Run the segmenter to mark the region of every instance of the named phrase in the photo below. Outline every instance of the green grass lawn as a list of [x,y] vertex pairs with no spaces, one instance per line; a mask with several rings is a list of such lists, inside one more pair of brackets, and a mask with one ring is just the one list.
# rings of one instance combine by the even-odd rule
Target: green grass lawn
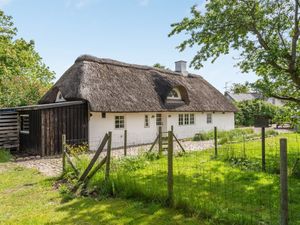
[[53,179],[47,179],[35,170],[18,167],[14,164],[10,163],[0,163],[0,224],[9,225],[26,224],[30,225],[39,224],[109,224],[113,225],[130,224],[186,224],[205,224],[194,218],[188,218],[174,210],[163,208],[157,204],[151,203],[147,204],[131,200],[123,200],[116,198],[108,198],[100,200],[89,198],[77,198],[63,204],[59,191],[53,188]]
[[[219,150],[219,158],[212,158],[213,150],[209,150],[182,154],[174,157],[174,187],[175,207],[182,209],[214,224],[279,224],[279,177],[278,173],[279,159],[279,138],[285,135],[288,139],[289,165],[290,172],[299,154],[298,136],[294,134],[287,134],[267,139],[266,149],[267,155],[267,173],[261,172],[260,159],[260,141],[252,141],[230,145],[223,145]],[[111,192],[118,197],[152,200],[165,204],[167,197],[167,160],[165,156],[158,159],[152,155],[137,157],[128,157],[123,160],[113,160],[111,174],[112,188]],[[289,194],[290,224],[295,225],[300,223],[300,178],[289,176]],[[100,171],[89,183],[89,189],[98,189],[99,193],[104,192],[102,183],[104,171]],[[86,165],[81,162],[81,167],[85,169]]]

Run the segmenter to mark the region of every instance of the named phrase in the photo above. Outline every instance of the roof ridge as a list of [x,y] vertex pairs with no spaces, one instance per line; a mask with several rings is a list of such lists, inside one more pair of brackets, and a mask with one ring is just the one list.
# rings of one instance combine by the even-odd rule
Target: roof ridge
[[[145,65],[132,64],[119,61],[107,58],[98,58],[98,57],[86,54],[79,56],[75,61],[75,63],[86,61],[98,63],[103,64],[107,64],[124,67],[131,68],[135,68],[145,70],[154,70],[160,72],[169,74],[174,75],[181,76],[183,75],[179,72],[177,72],[167,69],[158,68]],[[194,74],[189,73],[188,76],[194,76],[196,75]],[[202,77],[203,76],[197,75],[196,76]]]

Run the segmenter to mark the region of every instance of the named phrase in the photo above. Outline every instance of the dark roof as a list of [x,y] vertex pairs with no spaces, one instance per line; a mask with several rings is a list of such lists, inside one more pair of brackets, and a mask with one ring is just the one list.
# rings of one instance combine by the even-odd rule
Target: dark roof
[[84,104],[86,102],[82,101],[69,101],[65,102],[61,102],[38,105],[33,105],[23,106],[7,108],[0,108],[0,113],[2,112],[6,112],[13,111],[11,112],[18,111],[37,110],[44,109],[54,108],[68,106]]
[[[179,73],[168,70],[145,66],[124,63],[109,59],[97,58],[92,56],[84,55],[76,59],[75,63],[68,69],[56,83],[43,97],[40,101],[41,104],[55,102],[58,91],[60,91],[66,100],[85,100],[89,102],[91,111],[110,112],[148,112],[171,111],[200,111],[233,112],[237,110],[232,103],[210,84],[200,76],[191,74],[184,76]],[[169,104],[166,100],[168,93],[175,87],[179,89],[185,104]]]

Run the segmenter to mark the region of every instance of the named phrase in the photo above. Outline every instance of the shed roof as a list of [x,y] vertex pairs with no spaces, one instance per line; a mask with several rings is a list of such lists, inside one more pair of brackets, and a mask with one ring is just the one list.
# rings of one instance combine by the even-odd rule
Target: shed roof
[[6,108],[0,108],[0,114],[4,112],[12,112],[21,111],[36,110],[45,109],[61,107],[68,106],[84,104],[86,102],[82,101],[69,101],[65,102],[61,102],[45,104],[35,105],[22,106]]
[[[43,97],[39,103],[54,103],[59,90],[67,101],[72,100],[85,100],[89,102],[91,111],[110,112],[151,112],[174,111],[188,111],[192,112],[196,111],[235,112],[236,108],[228,99],[204,79],[198,75],[188,74],[188,76],[184,76],[180,73],[158,68],[125,63],[109,59],[98,58],[88,55],[84,55],[77,58],[75,62],[62,76],[56,83]],[[176,107],[167,103],[166,99],[169,92],[176,87],[181,89],[184,99],[185,104],[180,104]]]

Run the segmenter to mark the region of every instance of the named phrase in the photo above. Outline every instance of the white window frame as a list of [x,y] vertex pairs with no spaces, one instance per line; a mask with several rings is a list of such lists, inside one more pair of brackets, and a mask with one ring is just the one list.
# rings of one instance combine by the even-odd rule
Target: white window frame
[[118,115],[116,116],[115,117],[115,129],[124,129],[125,127],[125,116],[123,115]]
[[158,113],[160,114],[156,114],[156,126],[162,126],[163,125],[162,120],[162,114]]
[[195,123],[195,115],[194,114],[190,114],[189,123],[190,125],[194,125]]
[[150,124],[149,115],[145,115],[144,118],[144,126],[145,128],[149,128],[150,126]]
[[178,125],[180,126],[184,125],[184,114],[179,114],[178,117]]
[[212,113],[207,113],[207,117],[206,120],[207,124],[212,124],[213,120],[212,115]]
[[195,114],[190,113],[190,114],[188,113],[184,113],[186,114],[178,114],[178,125],[181,126],[194,125],[195,123]]
[[189,118],[189,114],[184,114],[184,125],[189,125],[189,121],[190,123]]
[[56,97],[56,102],[61,102],[66,101],[63,96],[61,92],[59,90]]
[[[30,127],[29,114],[21,114],[20,117],[20,121],[21,125],[20,128],[20,133],[25,134],[29,134],[30,130]],[[24,123],[28,123],[28,124],[24,126]]]
[[[181,100],[182,99],[181,96],[180,92],[177,88],[173,88],[169,93],[167,97],[167,99],[177,100]],[[177,94],[177,97],[171,94],[174,92]]]

